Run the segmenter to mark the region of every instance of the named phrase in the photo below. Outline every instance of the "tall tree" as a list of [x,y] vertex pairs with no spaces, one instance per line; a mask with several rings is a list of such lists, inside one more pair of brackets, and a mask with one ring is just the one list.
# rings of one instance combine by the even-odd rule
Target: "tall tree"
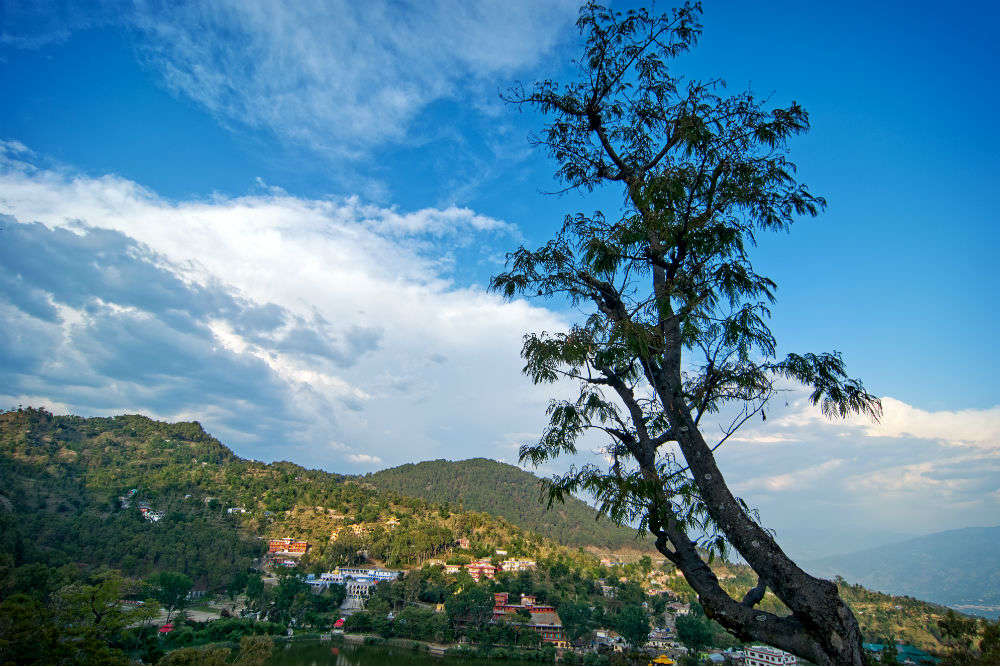
[[187,575],[176,572],[160,572],[150,578],[148,582],[153,589],[152,594],[166,609],[168,622],[173,612],[182,610],[189,603],[188,596],[192,589],[194,583]]
[[[550,483],[551,501],[583,489],[594,494],[610,517],[649,529],[659,550],[683,572],[708,614],[741,639],[766,642],[818,663],[860,664],[863,658],[858,623],[832,583],[806,574],[784,552],[743,501],[732,494],[713,454],[742,424],[764,413],[781,380],[794,380],[811,388],[811,399],[827,416],[861,413],[877,419],[882,405],[857,381],[848,377],[840,353],[792,354],[780,359],[767,321],[777,284],[755,270],[748,256],[760,232],[787,230],[798,215],[815,216],[826,203],[797,181],[787,150],[787,139],[808,129],[808,114],[797,104],[773,109],[749,92],[727,96],[720,81],[688,81],[668,68],[669,60],[691,49],[700,34],[700,4],[687,4],[662,16],[642,9],[620,14],[590,2],[581,9],[577,24],[585,44],[573,81],[563,84],[548,80],[511,90],[506,100],[545,112],[551,121],[534,140],[549,151],[568,190],[619,186],[624,193],[621,216],[569,215],[557,235],[540,249],[520,248],[509,255],[506,270],[491,280],[492,288],[507,296],[562,297],[586,309],[587,317],[564,333],[528,333],[523,344],[524,371],[536,383],[570,380],[580,386],[573,399],[551,402],[548,425],[538,443],[521,448],[521,460],[537,464],[575,451],[579,436],[594,429],[607,437],[608,466],[574,466]],[[740,600],[723,590],[703,554],[724,548],[730,544],[759,575],[758,585]],[[754,608],[769,587],[792,611],[785,617]],[[720,439],[710,442],[701,431],[706,417],[715,413],[729,425]]]

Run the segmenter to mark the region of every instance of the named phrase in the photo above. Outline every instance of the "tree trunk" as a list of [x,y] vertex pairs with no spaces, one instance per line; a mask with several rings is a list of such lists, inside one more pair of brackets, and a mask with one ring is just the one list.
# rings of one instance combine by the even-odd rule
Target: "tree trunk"
[[708,615],[742,638],[762,640],[819,664],[863,664],[860,628],[851,610],[842,600],[835,583],[809,575],[797,566],[783,551],[773,538],[750,517],[730,491],[709,447],[685,409],[670,409],[671,415],[678,426],[678,443],[710,515],[733,546],[766,584],[792,612],[791,617],[780,618],[734,601],[722,588],[683,531],[668,531],[681,561],[678,565],[701,599]]

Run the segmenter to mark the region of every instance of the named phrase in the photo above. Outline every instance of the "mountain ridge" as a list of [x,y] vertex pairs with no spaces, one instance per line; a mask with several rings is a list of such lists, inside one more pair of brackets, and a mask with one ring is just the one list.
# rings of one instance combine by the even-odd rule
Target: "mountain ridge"
[[970,612],[996,617],[1000,616],[1000,525],[951,529],[852,552],[812,560],[803,564],[816,575],[830,577],[838,575],[871,589],[923,599]]

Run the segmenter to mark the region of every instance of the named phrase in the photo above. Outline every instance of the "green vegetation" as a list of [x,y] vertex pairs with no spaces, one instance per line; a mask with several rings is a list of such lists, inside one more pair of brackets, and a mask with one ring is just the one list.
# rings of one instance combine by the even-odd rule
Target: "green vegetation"
[[[194,424],[167,424],[136,416],[94,419],[57,416],[31,409],[0,413],[0,618],[0,663],[162,661],[174,664],[260,660],[271,637],[283,636],[288,627],[313,632],[329,630],[346,593],[339,585],[315,595],[301,579],[303,573],[361,560],[414,569],[396,582],[378,585],[365,613],[356,615],[349,627],[389,639],[451,641],[464,636],[477,645],[468,660],[500,660],[498,651],[533,662],[548,660],[534,633],[520,626],[524,615],[491,624],[493,592],[508,592],[514,602],[527,593],[555,607],[570,641],[585,641],[598,628],[614,629],[633,645],[641,644],[651,624],[659,624],[668,601],[696,602],[694,592],[669,563],[646,556],[609,568],[582,548],[568,549],[504,519],[425,499],[409,498],[364,481],[284,463],[267,464],[240,459]],[[950,653],[969,663],[994,654],[996,625],[949,623],[942,606],[873,592],[840,580],[840,593],[860,619],[866,641],[880,642],[889,637],[938,654]],[[495,582],[475,583],[468,574],[446,575],[441,565],[418,566],[429,557],[461,564],[498,550],[537,560],[536,570],[501,574]],[[261,538],[287,535],[308,540],[311,548],[298,567],[279,570],[279,577],[264,581],[260,558],[266,548]],[[238,604],[251,618],[228,618],[200,623],[186,617],[191,589]],[[690,621],[678,621],[678,631],[690,645],[726,646],[737,642],[695,605]],[[713,567],[728,595],[740,598],[757,582],[750,569],[718,559]],[[768,592],[757,607],[775,614],[788,613],[783,604]],[[163,638],[156,631],[168,614],[177,628]],[[140,502],[163,516],[157,521],[146,520],[139,511]],[[511,505],[538,501],[507,493]],[[569,661],[594,663],[598,657],[570,656]],[[121,605],[120,600],[145,601],[142,605]],[[665,589],[667,593],[648,595],[649,588]],[[469,540],[468,549],[458,547],[460,537]]]
[[483,458],[475,458],[461,461],[436,460],[404,465],[365,475],[363,479],[379,488],[442,505],[446,510],[463,508],[504,518],[520,528],[537,533],[567,546],[580,547],[593,547],[621,552],[630,550],[655,551],[651,541],[637,537],[636,531],[616,525],[585,503],[573,497],[549,507],[543,499],[543,480],[515,466]]

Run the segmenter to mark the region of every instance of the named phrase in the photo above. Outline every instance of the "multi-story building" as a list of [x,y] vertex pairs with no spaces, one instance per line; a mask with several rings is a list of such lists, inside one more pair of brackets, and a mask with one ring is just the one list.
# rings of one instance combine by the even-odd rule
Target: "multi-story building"
[[[534,596],[522,595],[520,604],[515,605],[509,603],[509,593],[494,593],[495,601],[493,615],[494,621],[504,620],[537,631],[543,641],[564,649],[568,645],[560,618],[554,607],[550,605],[538,603]],[[518,614],[522,609],[530,614],[530,619],[524,618],[523,614]]]
[[760,645],[757,645],[743,648],[742,664],[746,665],[765,666],[788,665],[797,665],[797,659],[794,655],[773,647]]
[[305,554],[309,546],[307,542],[303,540],[296,540],[291,537],[270,539],[268,553],[271,554],[276,554],[296,556],[300,556]]
[[466,568],[472,578],[477,582],[482,578],[494,579],[498,568],[488,560],[482,560],[467,564]]
[[524,559],[508,559],[503,561],[500,565],[501,570],[507,572],[516,572],[533,569],[537,566],[534,560]]

